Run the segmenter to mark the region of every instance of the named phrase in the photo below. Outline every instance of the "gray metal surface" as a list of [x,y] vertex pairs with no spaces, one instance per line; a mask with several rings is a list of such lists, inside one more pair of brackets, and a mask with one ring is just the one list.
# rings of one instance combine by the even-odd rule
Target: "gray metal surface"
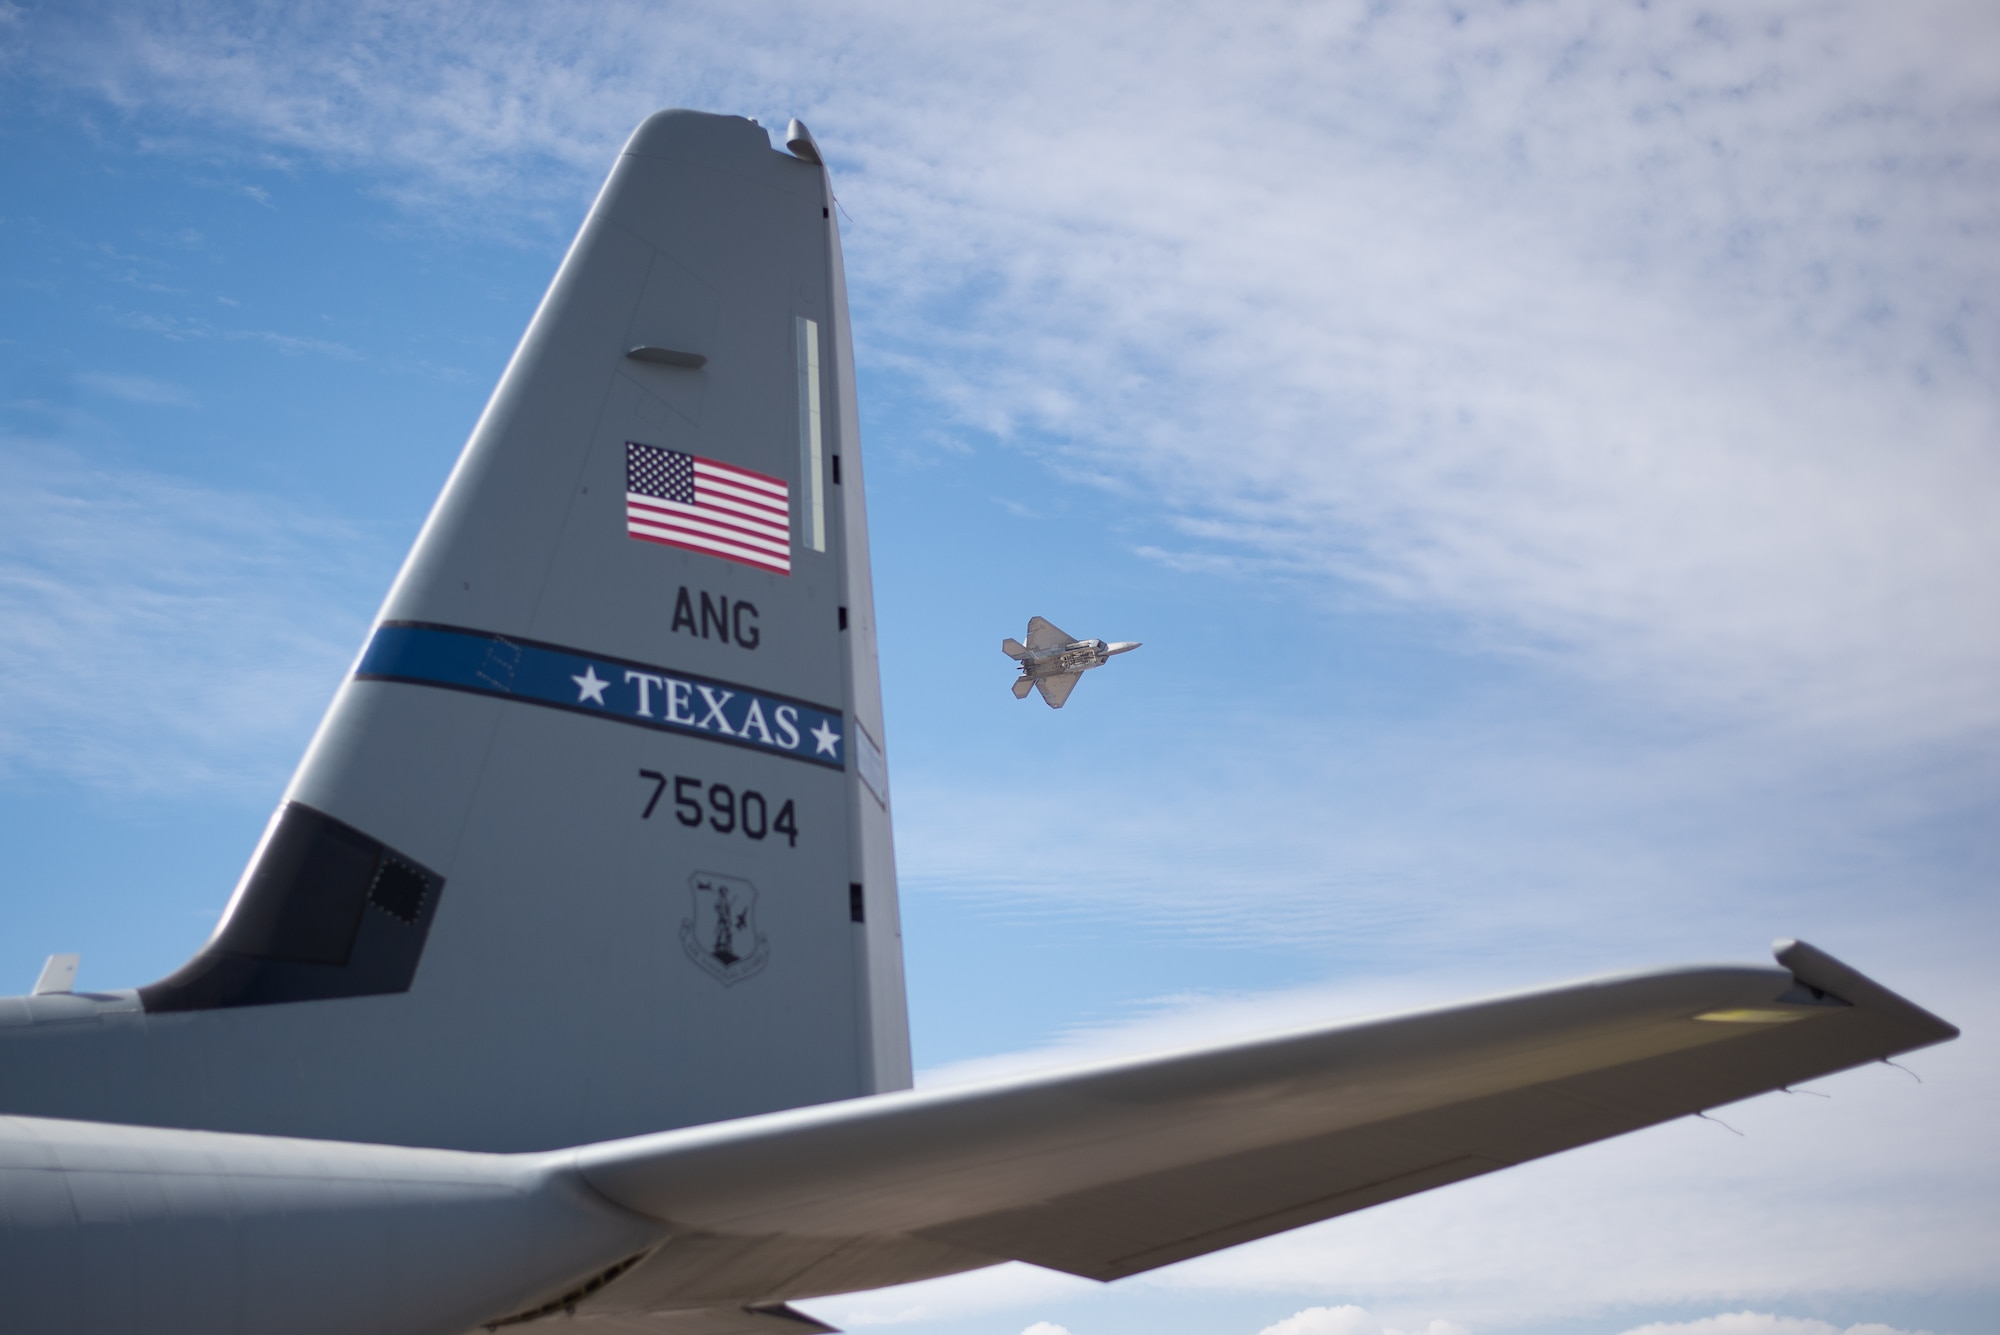
[[891,1094],[561,1151],[492,1155],[13,1118],[0,1119],[0,1290],[22,1328],[61,1334],[370,1330],[375,1335],[432,1335],[559,1316],[583,1331],[740,1335],[819,1328],[784,1301],[917,1280],[1014,1258],[1109,1280],[1953,1037],[1952,1027],[1805,944],[1783,942],[1780,969],[1716,966],[1606,979],[1404,1015],[962,1089]]
[[0,1118],[0,1328],[36,1335],[273,1335],[443,1335],[472,1328],[572,1287],[594,1272],[651,1244],[659,1229],[609,1206],[550,1157],[485,1155],[23,1118]]
[[[286,794],[286,807],[205,951],[174,977],[131,991],[0,1015],[0,1111],[495,1151],[566,1145],[908,1086],[909,1058],[852,351],[832,199],[823,166],[771,148],[767,132],[743,118],[666,111],[645,121],[627,145],[473,433],[383,610],[363,670],[342,688]],[[628,445],[768,475],[789,492],[789,572],[628,534]],[[469,665],[405,669],[438,646],[473,645]],[[731,710],[741,711],[700,726],[703,684]],[[804,735],[804,706],[817,707],[832,754]],[[802,402],[803,332],[808,329],[816,399]],[[312,867],[270,872],[286,847]],[[347,872],[315,871],[331,849],[348,859]],[[389,654],[391,635],[431,639]]]

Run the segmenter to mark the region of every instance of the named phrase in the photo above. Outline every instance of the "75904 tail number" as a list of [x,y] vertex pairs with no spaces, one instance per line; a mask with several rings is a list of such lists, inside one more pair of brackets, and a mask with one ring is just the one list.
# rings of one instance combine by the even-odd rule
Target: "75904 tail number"
[[[739,833],[754,842],[781,835],[794,848],[799,834],[794,800],[787,798],[773,810],[773,801],[755,789],[737,790],[722,782],[710,783],[693,776],[676,775],[671,778],[672,806],[676,821],[690,828],[705,825],[720,834]],[[654,788],[641,814],[643,819],[650,819],[669,789],[669,778],[659,771],[639,770],[640,778],[653,782]]]

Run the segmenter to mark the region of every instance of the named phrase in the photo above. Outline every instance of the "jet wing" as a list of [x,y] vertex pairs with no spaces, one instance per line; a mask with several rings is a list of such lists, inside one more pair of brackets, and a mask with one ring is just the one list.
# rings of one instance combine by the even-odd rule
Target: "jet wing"
[[1040,690],[1047,704],[1052,708],[1061,708],[1081,678],[1081,674],[1072,672],[1048,677],[1034,679],[1034,683]]
[[[1780,942],[1780,969],[1713,966],[1618,977],[1383,1019],[1323,1027],[1242,1043],[982,1086],[884,1095],[591,1146],[577,1151],[579,1171],[603,1195],[719,1252],[870,1257],[886,1278],[900,1253],[906,1279],[1011,1258],[1101,1280],[1115,1279],[1948,1039],[1957,1030],[1804,943]],[[839,1291],[815,1283],[815,1265],[792,1264],[775,1298]]]
[[1026,646],[1031,651],[1063,647],[1073,642],[1073,637],[1040,616],[1030,618],[1026,634]]

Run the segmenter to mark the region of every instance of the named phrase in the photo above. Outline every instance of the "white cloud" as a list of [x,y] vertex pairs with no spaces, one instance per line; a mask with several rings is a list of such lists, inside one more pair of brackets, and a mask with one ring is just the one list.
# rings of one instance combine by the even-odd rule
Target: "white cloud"
[[163,316],[146,312],[124,312],[114,317],[117,323],[127,328],[159,335],[177,341],[212,338],[265,344],[288,356],[313,354],[341,361],[358,361],[361,355],[351,346],[335,341],[288,334],[276,331],[219,327],[198,318]]
[[185,791],[191,788],[267,795],[280,785],[361,639],[372,587],[387,570],[380,551],[353,529],[266,496],[207,488],[131,469],[93,465],[66,454],[9,441],[0,451],[0,620],[10,628],[0,648],[0,675],[9,685],[0,702],[0,773],[59,775],[120,791]]
[[84,372],[76,375],[75,380],[85,388],[112,397],[149,406],[192,407],[200,406],[194,394],[184,387],[151,377],[103,372]]
[[815,1299],[808,1305],[816,1316],[842,1329],[947,1321],[981,1312],[1050,1306],[1098,1290],[1094,1282],[1018,1263],[1010,1263],[978,1271],[870,1292]]
[[1047,1321],[1039,1321],[1023,1329],[1020,1335],[1072,1335],[1066,1328]]
[[947,755],[899,770],[898,874],[911,895],[948,896],[1017,919],[1084,919],[1140,931],[1196,932],[1217,945],[1399,953],[1397,968],[1424,972],[1437,960],[1475,971],[1474,987],[1683,958],[1752,956],[1772,934],[1822,934],[1824,946],[1927,935],[1930,911],[1978,896],[1977,871],[1933,869],[1914,879],[1908,859],[1916,825],[1995,790],[1992,759],[1861,765],[1760,729],[1691,729],[1566,711],[1551,694],[1493,691],[1434,706],[1428,718],[1311,717],[1311,702],[1250,701],[1241,711],[1199,700],[1150,702],[1176,724],[1119,737],[1121,756],[1144,781],[1046,774],[1031,747],[957,769]]
[[[1337,1307],[1319,1306],[1308,1308],[1263,1329],[1258,1335],[1406,1335],[1401,1330],[1386,1326],[1360,1307],[1351,1304]],[[1467,1328],[1439,1318],[1413,1331],[1409,1335],[1471,1335]]]
[[585,25],[552,11],[426,6],[120,12],[111,24],[44,32],[46,63],[134,108],[173,106],[274,145],[388,170],[413,199],[475,194],[525,213],[581,202],[625,129],[658,100],[808,117],[835,156],[870,355],[925,382],[966,428],[1041,440],[1082,474],[1153,495],[1176,514],[1183,563],[1251,554],[1461,618],[1488,641],[1657,700],[1769,717],[1867,746],[1954,742],[2000,729],[1999,529],[2000,411],[1987,368],[1997,345],[1994,170],[2000,143],[1988,50],[2000,23],[1990,6],[1763,3],[1715,11],[1585,4],[1259,7],[1217,2],[1149,22],[1134,5],[856,3],[805,9],[599,4]]
[[1743,1311],[1680,1323],[1653,1323],[1627,1331],[1623,1335],[1929,1335],[1929,1332],[1905,1331],[1885,1325],[1871,1323],[1851,1325],[1843,1328],[1818,1319],[1784,1317],[1771,1314]]

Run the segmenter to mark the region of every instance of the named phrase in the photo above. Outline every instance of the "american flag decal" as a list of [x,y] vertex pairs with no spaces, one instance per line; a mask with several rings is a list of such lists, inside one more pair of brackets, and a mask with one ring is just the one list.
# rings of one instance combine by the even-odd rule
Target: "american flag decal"
[[790,571],[789,486],[783,480],[685,453],[627,441],[627,533],[631,537],[697,551],[784,574]]

